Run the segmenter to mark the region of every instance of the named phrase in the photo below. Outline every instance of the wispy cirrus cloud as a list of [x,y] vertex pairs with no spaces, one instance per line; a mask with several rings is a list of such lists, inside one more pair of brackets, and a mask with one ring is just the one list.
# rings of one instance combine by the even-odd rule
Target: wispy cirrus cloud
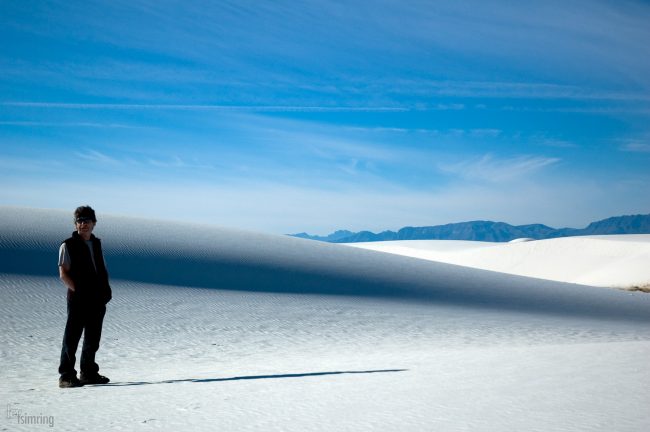
[[151,168],[158,169],[201,170],[212,170],[217,169],[215,165],[200,161],[196,158],[188,159],[170,153],[167,157],[151,157],[148,152],[128,152],[122,151],[111,154],[93,149],[87,149],[87,150],[75,152],[75,156],[84,161],[106,167],[133,169],[147,169]]
[[95,163],[115,165],[122,165],[123,161],[120,160],[105,153],[96,150],[90,149],[79,151],[75,152],[75,155],[79,158],[85,161]]
[[122,104],[106,103],[75,103],[53,102],[15,102],[7,101],[0,104],[8,107],[43,108],[53,108],[77,110],[158,110],[187,111],[249,112],[362,112],[394,112],[407,111],[408,108],[392,106],[307,106],[261,105],[242,105],[176,104],[134,104],[126,103]]
[[151,127],[139,125],[135,125],[112,123],[88,122],[53,122],[31,121],[0,121],[0,126],[32,127],[55,128],[90,128],[113,129],[136,129],[151,128]]
[[385,79],[374,82],[371,87],[374,91],[387,90],[396,93],[426,96],[442,96],[460,98],[504,99],[532,99],[547,100],[551,99],[564,100],[601,100],[626,102],[649,101],[650,95],[637,91],[627,91],[598,88],[576,84],[561,84],[553,82],[533,81],[501,81],[497,80],[489,81],[416,79],[406,79],[402,78],[394,80]]
[[650,141],[646,140],[632,140],[627,142],[620,146],[621,150],[626,152],[645,153],[650,153]]
[[496,183],[505,182],[525,178],[544,169],[560,162],[560,158],[554,158],[539,156],[521,156],[505,158],[498,158],[490,154],[481,157],[454,163],[444,164],[439,164],[438,167],[442,172],[456,176],[471,181],[486,181]]
[[157,159],[147,158],[145,162],[149,165],[157,168],[170,169],[197,170],[214,170],[217,168],[214,164],[203,163],[196,161],[190,161],[182,158],[178,156],[172,156],[167,159]]

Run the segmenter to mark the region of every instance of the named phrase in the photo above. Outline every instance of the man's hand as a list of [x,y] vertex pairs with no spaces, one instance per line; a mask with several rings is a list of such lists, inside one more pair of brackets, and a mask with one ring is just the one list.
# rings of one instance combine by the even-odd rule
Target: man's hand
[[69,274],[69,270],[70,270],[69,266],[65,266],[61,265],[59,268],[60,278],[64,284],[68,289],[71,292],[75,292],[75,288],[74,283],[72,279]]

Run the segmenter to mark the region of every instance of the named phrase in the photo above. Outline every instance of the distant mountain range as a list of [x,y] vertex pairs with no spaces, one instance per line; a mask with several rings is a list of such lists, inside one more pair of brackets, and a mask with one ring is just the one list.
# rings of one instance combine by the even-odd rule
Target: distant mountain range
[[613,217],[591,223],[584,229],[564,228],[558,229],[539,224],[514,226],[503,222],[483,221],[474,221],[435,226],[419,227],[405,227],[396,232],[392,231],[384,231],[380,233],[374,233],[369,231],[353,232],[345,230],[339,230],[327,236],[313,236],[306,233],[289,234],[294,237],[334,243],[346,243],[403,240],[466,240],[500,242],[506,242],[520,238],[543,239],[574,236],[618,234],[650,234],[650,214],[645,215],[633,215]]

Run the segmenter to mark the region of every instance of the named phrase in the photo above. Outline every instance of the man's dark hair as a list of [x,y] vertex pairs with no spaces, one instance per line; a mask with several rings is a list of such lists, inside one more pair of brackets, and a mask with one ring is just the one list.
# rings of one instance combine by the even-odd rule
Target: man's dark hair
[[74,217],[75,221],[80,218],[89,218],[94,222],[98,221],[96,219],[95,211],[89,206],[81,206],[76,209],[74,213]]

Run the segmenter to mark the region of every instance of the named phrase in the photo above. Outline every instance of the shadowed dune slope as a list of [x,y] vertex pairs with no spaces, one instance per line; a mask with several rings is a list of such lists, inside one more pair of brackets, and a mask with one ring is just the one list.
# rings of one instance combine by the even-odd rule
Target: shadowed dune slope
[[[95,234],[102,239],[111,278],[158,284],[232,290],[388,297],[398,299],[441,303],[463,307],[478,307],[563,315],[570,314],[601,318],[650,321],[650,296],[508,275],[378,252],[284,236],[257,233],[211,226],[195,225],[104,215],[100,215]],[[56,264],[59,245],[73,230],[71,213],[62,211],[4,207],[0,207],[0,273],[57,276]]]

